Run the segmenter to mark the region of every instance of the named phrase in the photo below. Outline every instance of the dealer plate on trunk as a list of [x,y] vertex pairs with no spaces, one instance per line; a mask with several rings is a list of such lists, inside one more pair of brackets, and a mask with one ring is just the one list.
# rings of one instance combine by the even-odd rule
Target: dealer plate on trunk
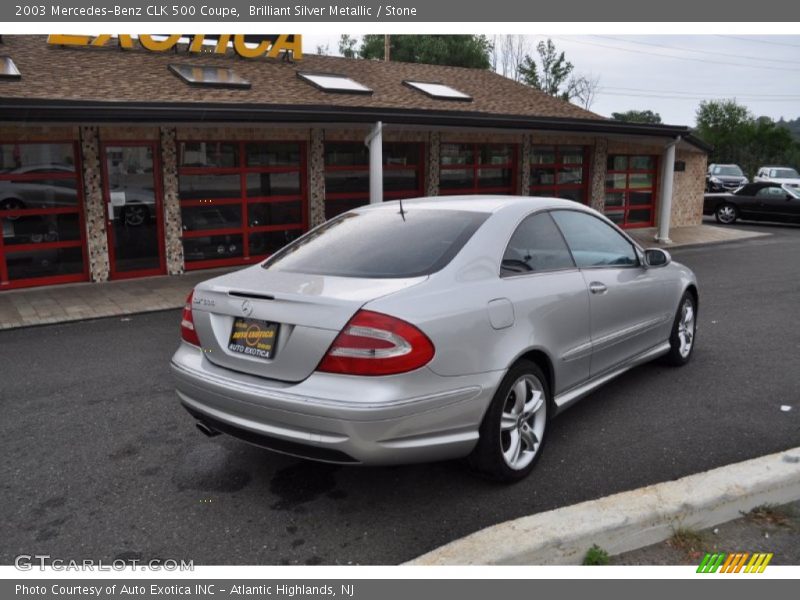
[[270,359],[274,356],[277,340],[279,324],[256,319],[240,318],[235,318],[228,345],[228,349],[234,352],[263,359]]

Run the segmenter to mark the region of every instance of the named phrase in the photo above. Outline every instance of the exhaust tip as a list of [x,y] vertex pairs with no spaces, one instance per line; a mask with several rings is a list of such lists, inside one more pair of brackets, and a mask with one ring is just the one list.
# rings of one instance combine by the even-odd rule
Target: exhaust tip
[[202,422],[198,421],[196,424],[197,429],[202,433],[208,437],[214,437],[222,433],[210,427],[206,424]]

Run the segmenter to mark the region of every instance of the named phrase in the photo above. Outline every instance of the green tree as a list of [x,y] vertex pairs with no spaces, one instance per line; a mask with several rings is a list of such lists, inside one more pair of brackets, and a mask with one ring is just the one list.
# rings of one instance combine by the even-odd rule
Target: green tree
[[558,53],[552,40],[548,38],[546,42],[542,41],[537,45],[538,63],[536,58],[526,55],[519,70],[521,81],[552,96],[559,97],[566,100],[571,100],[569,88],[569,77],[574,68],[573,64],[566,60],[564,51]]
[[[491,43],[484,35],[390,35],[390,57],[391,61],[431,64],[486,69],[491,67],[490,57],[492,47]],[[339,50],[342,55],[349,58],[384,59],[385,36],[377,34],[364,35],[358,48],[356,39],[348,35],[341,36]]]
[[793,140],[791,132],[785,127],[778,125],[769,117],[756,117],[745,107],[733,100],[702,101],[696,112],[696,132],[700,137],[714,146],[710,156],[710,162],[739,164],[749,175],[753,175],[760,165],[774,163],[796,165],[800,154],[800,145]]
[[660,114],[649,110],[630,110],[623,112],[612,112],[611,116],[615,120],[633,123],[654,124],[661,124],[662,120]]

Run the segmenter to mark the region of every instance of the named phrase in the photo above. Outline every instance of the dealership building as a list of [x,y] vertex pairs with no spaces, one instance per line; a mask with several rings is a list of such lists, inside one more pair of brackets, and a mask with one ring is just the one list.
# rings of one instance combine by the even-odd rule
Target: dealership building
[[[256,263],[310,228],[341,212],[372,201],[459,194],[505,194],[564,197],[594,207],[624,228],[652,227],[659,237],[667,240],[670,228],[700,224],[708,148],[684,126],[631,124],[610,120],[486,70],[301,54],[298,36],[86,36],[1,36],[0,47],[0,290],[81,281],[102,281]],[[384,185],[370,189],[370,176]]]

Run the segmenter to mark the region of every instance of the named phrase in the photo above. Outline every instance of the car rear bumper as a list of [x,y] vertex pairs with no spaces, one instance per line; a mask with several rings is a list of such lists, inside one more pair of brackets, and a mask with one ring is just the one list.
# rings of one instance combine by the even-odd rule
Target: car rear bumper
[[402,375],[381,377],[353,377],[316,372],[300,383],[288,384],[225,369],[212,364],[197,347],[182,343],[172,360],[171,366],[181,404],[197,419],[212,429],[276,451],[327,462],[382,465],[450,459],[467,455],[477,442],[479,424],[504,373],[492,372],[460,377],[441,377],[426,368]]

